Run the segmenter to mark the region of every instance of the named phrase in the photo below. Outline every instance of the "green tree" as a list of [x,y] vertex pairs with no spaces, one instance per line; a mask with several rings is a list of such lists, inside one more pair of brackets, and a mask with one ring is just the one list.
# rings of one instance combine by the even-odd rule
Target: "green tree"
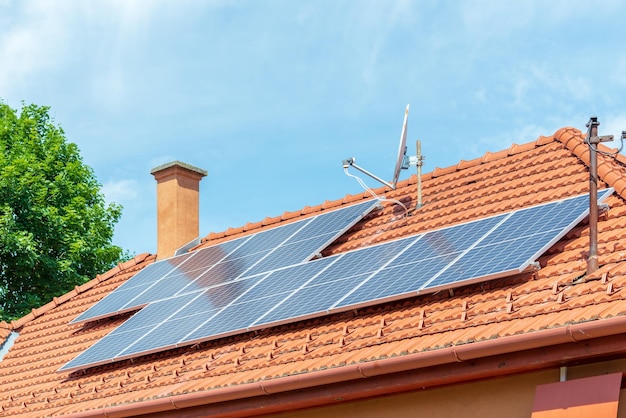
[[51,122],[47,107],[23,105],[20,113],[0,101],[0,320],[9,320],[21,317],[34,307],[38,307],[114,266],[123,256],[121,248],[111,244],[114,228],[121,214],[121,206],[114,204],[107,205],[92,169],[83,163],[77,145],[66,141],[63,130]]

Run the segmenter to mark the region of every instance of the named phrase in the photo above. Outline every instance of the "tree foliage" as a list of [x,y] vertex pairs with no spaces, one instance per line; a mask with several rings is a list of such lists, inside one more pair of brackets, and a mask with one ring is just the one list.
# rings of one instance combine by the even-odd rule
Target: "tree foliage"
[[122,249],[111,244],[114,228],[121,214],[121,206],[113,204],[106,205],[92,169],[83,163],[77,145],[66,141],[63,130],[51,122],[47,108],[29,104],[22,107],[20,114],[0,101],[0,320],[15,319],[46,303],[115,265],[122,256]]

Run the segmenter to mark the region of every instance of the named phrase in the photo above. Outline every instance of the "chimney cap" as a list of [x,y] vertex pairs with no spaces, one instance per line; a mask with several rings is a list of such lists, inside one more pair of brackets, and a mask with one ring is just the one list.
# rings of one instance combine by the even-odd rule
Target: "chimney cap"
[[183,162],[177,160],[171,162],[160,165],[152,169],[150,173],[154,175],[167,169],[174,167],[179,167],[190,171],[198,174],[202,177],[207,176],[208,172],[205,170]]

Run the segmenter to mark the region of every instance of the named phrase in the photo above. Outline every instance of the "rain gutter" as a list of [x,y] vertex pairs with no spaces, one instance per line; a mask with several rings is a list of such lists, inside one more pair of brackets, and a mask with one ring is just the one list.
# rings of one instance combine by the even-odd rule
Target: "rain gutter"
[[[469,361],[492,356],[568,343],[572,343],[626,333],[626,315],[611,318],[591,321],[488,340],[470,343],[373,361],[283,377],[269,380],[185,394],[176,395],[65,415],[72,418],[95,417],[129,417],[210,405],[222,402],[241,400],[253,397],[278,394],[337,383],[345,383],[359,379],[368,378],[429,367]],[[298,405],[290,404],[289,409],[297,409]]]

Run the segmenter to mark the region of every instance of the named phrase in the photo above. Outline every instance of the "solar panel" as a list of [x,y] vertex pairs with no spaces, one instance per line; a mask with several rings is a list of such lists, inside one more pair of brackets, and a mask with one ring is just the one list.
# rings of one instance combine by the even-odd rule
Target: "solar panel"
[[273,310],[257,320],[254,325],[284,322],[295,317],[307,317],[326,312],[340,297],[349,291],[396,255],[408,241],[414,241],[415,237],[395,241],[342,254],[336,257],[337,261],[308,281]]
[[[548,203],[427,233],[387,265],[361,283],[328,310],[339,310],[349,307],[365,306],[377,302],[425,293],[519,273],[525,269],[588,214],[588,194]],[[603,200],[614,191],[610,189],[599,194],[599,201]]]
[[265,230],[252,235],[219,244],[193,252],[174,257],[149,265],[71,322],[76,323],[94,320],[138,309],[149,303],[178,294],[201,289],[229,281],[309,260],[378,205],[377,201],[370,200],[339,209],[326,212],[314,217]]
[[[107,298],[107,307],[116,306],[128,307],[140,301],[147,305],[119,327],[59,370],[70,370],[87,367],[293,321],[435,291],[521,272],[588,214],[588,196],[582,195],[388,242],[308,262],[319,243],[309,242],[311,235],[326,238],[341,224],[367,207],[356,208],[327,220],[316,227],[313,221],[268,235],[246,239],[240,243],[231,241],[227,250],[210,247],[208,252],[190,256],[153,269],[152,274],[167,272],[155,282],[169,291],[150,291],[139,293],[131,303],[126,293],[152,285],[144,274],[133,285],[130,280]],[[171,288],[164,278],[182,276],[194,276],[192,281],[173,279]],[[599,202],[612,193],[610,189],[600,193]],[[142,296],[160,297],[169,293],[169,297],[151,300]],[[107,310],[93,307],[96,316]],[[265,248],[279,240],[278,248]],[[214,263],[206,268],[207,259]]]
[[[537,206],[513,212],[491,233],[479,242],[451,266],[424,286],[429,288],[446,287],[458,282],[465,282],[474,277],[487,277],[497,275],[505,275],[522,271],[533,261],[542,254],[588,214],[588,199],[585,195],[577,198],[567,199],[550,204]],[[609,195],[611,190],[600,193],[600,201]]]

